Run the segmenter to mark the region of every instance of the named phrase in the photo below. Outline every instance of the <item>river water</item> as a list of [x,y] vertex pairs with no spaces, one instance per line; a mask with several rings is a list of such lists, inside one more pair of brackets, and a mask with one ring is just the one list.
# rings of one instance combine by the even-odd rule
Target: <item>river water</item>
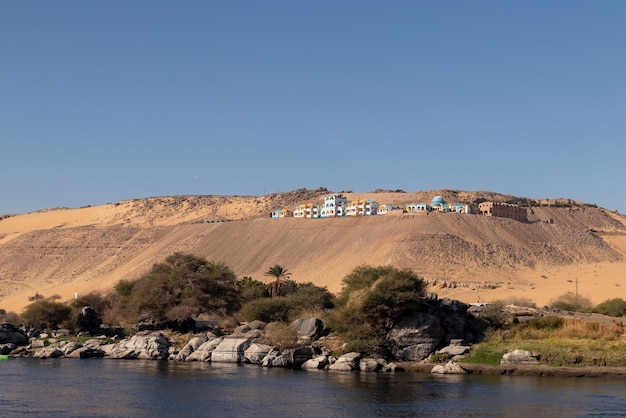
[[538,417],[626,416],[626,378],[569,378],[513,376],[437,376],[415,372],[374,373],[311,371],[263,368],[259,366],[188,362],[146,361],[136,360],[13,359],[0,362],[0,414],[4,417],[39,416],[54,417],[248,417],[420,417]]

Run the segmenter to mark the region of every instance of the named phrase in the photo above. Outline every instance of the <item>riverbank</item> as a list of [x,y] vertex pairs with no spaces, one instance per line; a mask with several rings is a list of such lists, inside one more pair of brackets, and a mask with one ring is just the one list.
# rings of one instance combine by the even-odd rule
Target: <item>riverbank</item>
[[[524,364],[518,365],[489,365],[458,362],[458,364],[470,374],[483,375],[501,375],[524,376],[543,376],[566,377],[626,377],[626,367],[587,366],[577,367],[560,367],[544,365],[528,365]],[[395,362],[397,367],[407,371],[429,373],[437,364],[433,363],[417,362]]]

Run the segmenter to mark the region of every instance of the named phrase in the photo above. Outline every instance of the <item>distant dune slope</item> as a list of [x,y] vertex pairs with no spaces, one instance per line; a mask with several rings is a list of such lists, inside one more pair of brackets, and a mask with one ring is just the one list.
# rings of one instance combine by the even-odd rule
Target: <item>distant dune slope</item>
[[[90,208],[49,210],[8,217],[0,222],[0,308],[19,311],[28,303],[28,297],[38,293],[48,296],[56,294],[67,300],[75,293],[109,289],[120,279],[134,279],[173,252],[187,252],[228,264],[239,277],[250,276],[263,281],[268,266],[279,263],[293,273],[293,279],[328,287],[333,292],[341,291],[341,279],[358,265],[390,265],[411,269],[428,279],[437,293],[469,301],[510,296],[525,296],[541,304],[571,288],[571,279],[580,280],[581,286],[598,303],[608,295],[626,298],[626,265],[624,254],[626,247],[626,222],[623,216],[592,206],[556,207],[533,207],[527,223],[501,218],[443,213],[327,219],[269,219],[269,212],[277,206],[293,207],[295,203],[320,200],[327,190],[297,190],[297,191],[260,197],[186,196],[140,199]],[[367,194],[343,193],[350,199],[372,198],[382,203],[397,205],[412,202],[428,202],[437,193],[450,202],[473,202],[479,199],[514,201],[520,198],[492,193],[441,190],[415,193],[384,192]]]

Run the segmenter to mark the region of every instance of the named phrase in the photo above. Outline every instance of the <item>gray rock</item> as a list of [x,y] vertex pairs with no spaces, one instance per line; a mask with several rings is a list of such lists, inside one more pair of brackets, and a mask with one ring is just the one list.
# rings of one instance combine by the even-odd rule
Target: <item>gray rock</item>
[[538,363],[540,356],[529,351],[517,349],[511,352],[504,354],[500,364],[534,364]]
[[267,324],[267,323],[264,322],[259,320],[255,320],[251,322],[248,325],[250,329],[254,330],[256,329],[263,330]]
[[253,343],[244,352],[244,357],[245,361],[254,364],[261,364],[268,353],[272,351],[273,347],[265,344]]
[[49,346],[36,350],[33,356],[33,357],[42,359],[51,358],[56,358],[61,357],[64,355],[63,351],[58,348],[54,346]]
[[304,363],[313,357],[313,348],[307,346],[291,349],[285,349],[279,354],[277,354],[273,351],[269,353],[263,360],[262,364],[266,367],[300,368]]
[[459,365],[453,361],[449,361],[446,365],[436,365],[431,369],[431,373],[438,374],[468,374],[468,371],[463,368]]
[[40,339],[35,339],[37,340],[32,340],[30,344],[30,347],[34,349],[43,348],[47,345],[46,342],[46,340]]
[[212,353],[215,349],[222,341],[225,337],[219,337],[210,339],[197,348],[194,352],[189,355],[185,360],[188,361],[195,361],[206,362],[211,361],[211,357]]
[[167,359],[169,355],[170,342],[161,332],[141,331],[128,339],[122,340],[110,354],[111,358],[126,359],[131,359],[135,358],[144,359]]
[[365,372],[377,372],[381,370],[382,368],[382,362],[380,362],[376,359],[370,358],[364,358],[360,360],[359,365],[359,370]]
[[467,346],[459,345],[450,345],[448,346],[443,348],[437,351],[437,353],[443,354],[447,354],[451,357],[453,357],[462,355],[466,354],[470,351],[471,347]]
[[319,356],[318,356],[308,360],[301,365],[302,370],[307,370],[322,369],[326,368],[329,364],[329,360],[327,356],[321,355]]
[[394,348],[392,353],[395,359],[407,361],[419,361],[424,359],[434,352],[443,340],[445,333],[441,325],[441,320],[436,316],[426,313],[418,312],[394,325],[388,334],[388,336],[393,343]]
[[336,371],[354,371],[359,370],[359,363],[361,359],[361,353],[351,352],[343,355],[338,358],[336,362],[335,362],[329,366],[329,370]]
[[17,346],[23,346],[28,344],[28,337],[20,329],[9,323],[0,323],[0,344],[6,344],[11,343]]
[[251,338],[243,336],[230,336],[224,338],[211,354],[211,362],[240,363],[244,361],[244,351],[254,342],[255,338]]
[[179,361],[183,361],[192,353],[199,347],[209,339],[206,335],[198,335],[200,336],[195,336],[189,340],[187,344],[175,355],[175,360]]
[[69,341],[67,342],[58,344],[57,346],[64,352],[64,355],[67,355],[74,351],[79,349],[83,347],[83,346],[80,342],[74,341]]
[[292,322],[290,326],[296,330],[297,337],[301,341],[312,341],[318,338],[322,335],[324,329],[324,325],[322,320],[317,318],[301,318]]

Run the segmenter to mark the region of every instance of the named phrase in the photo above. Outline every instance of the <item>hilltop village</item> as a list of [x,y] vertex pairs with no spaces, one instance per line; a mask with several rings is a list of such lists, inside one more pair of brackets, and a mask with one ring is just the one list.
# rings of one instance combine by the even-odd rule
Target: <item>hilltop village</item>
[[523,222],[527,221],[526,209],[515,204],[494,202],[490,201],[479,203],[477,209],[473,211],[470,205],[466,203],[448,203],[440,196],[435,196],[430,203],[408,203],[403,207],[384,204],[368,199],[349,201],[341,194],[335,193],[324,196],[324,203],[315,203],[311,202],[297,204],[293,210],[285,207],[278,208],[271,212],[270,217],[276,219],[289,217],[310,219],[344,217],[368,216],[398,214],[408,214],[436,212],[467,214],[476,213],[482,215],[510,218]]

